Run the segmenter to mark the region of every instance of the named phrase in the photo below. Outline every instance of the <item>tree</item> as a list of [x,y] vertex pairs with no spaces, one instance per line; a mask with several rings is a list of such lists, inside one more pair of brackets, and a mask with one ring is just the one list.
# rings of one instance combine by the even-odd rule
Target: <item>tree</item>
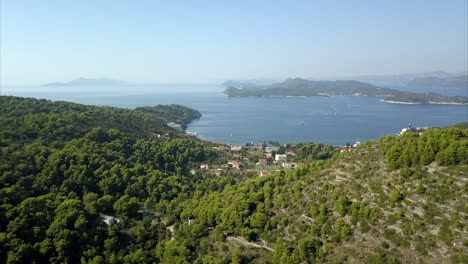
[[114,203],[113,208],[116,212],[119,215],[123,217],[131,217],[136,216],[137,212],[139,208],[139,204],[138,200],[134,197],[129,197],[128,195],[124,195]]
[[304,261],[308,263],[315,263],[316,258],[318,258],[322,257],[322,242],[311,237],[300,240],[298,244],[298,248],[299,258],[303,261]]
[[232,251],[231,256],[231,262],[229,263],[234,264],[242,264],[242,255],[240,253],[239,249],[236,248]]

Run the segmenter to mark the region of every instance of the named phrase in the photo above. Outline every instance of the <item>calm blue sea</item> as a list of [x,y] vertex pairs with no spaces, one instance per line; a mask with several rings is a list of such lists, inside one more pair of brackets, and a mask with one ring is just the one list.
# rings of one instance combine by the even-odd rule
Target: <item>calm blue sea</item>
[[[198,110],[203,114],[202,118],[191,123],[187,130],[193,132],[197,132],[200,138],[211,140],[242,144],[254,142],[273,140],[283,143],[306,142],[320,142],[337,145],[375,139],[390,134],[395,134],[410,123],[414,126],[445,126],[468,120],[468,106],[450,105],[406,105],[382,103],[378,97],[363,97],[341,96],[326,98],[225,98],[221,95],[222,88],[212,85],[159,85],[118,89],[92,89],[88,88],[68,90],[69,88],[58,90],[44,90],[44,87],[2,87],[2,94],[71,101],[85,104],[114,106],[128,108],[161,104],[182,104]],[[465,95],[467,90],[450,90],[446,92],[442,91],[435,92],[452,95]]]

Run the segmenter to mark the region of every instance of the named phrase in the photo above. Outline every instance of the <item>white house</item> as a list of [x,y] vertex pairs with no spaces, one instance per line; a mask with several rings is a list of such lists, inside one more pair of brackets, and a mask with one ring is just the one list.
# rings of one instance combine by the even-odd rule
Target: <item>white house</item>
[[231,151],[238,151],[242,150],[242,146],[232,145],[230,147]]
[[286,161],[287,159],[287,155],[285,154],[276,154],[275,157],[275,161]]
[[282,165],[283,168],[293,168],[294,166],[294,164],[290,162],[283,162]]
[[200,165],[200,169],[208,170],[209,169],[209,165],[204,163],[203,163],[201,164]]

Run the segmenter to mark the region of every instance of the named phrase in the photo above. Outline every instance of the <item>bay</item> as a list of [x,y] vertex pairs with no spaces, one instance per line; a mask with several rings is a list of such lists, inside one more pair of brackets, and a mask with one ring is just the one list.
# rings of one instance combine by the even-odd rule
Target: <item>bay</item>
[[414,126],[441,127],[468,120],[468,106],[452,105],[409,105],[382,103],[378,97],[365,97],[345,96],[301,98],[224,98],[221,94],[222,88],[215,85],[161,85],[155,86],[113,88],[89,88],[66,90],[46,90],[42,87],[2,87],[2,94],[70,101],[84,104],[113,106],[133,109],[139,106],[150,106],[160,104],[181,104],[199,110],[203,116],[189,124],[187,131],[198,132],[198,138],[240,144],[273,140],[281,143],[308,142],[320,142],[339,146],[358,141],[372,140],[391,134],[395,134],[410,123]]

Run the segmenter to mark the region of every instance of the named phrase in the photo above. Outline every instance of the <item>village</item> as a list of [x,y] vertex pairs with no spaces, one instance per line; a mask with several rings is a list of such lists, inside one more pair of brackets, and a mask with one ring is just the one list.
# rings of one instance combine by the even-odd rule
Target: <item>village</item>
[[[278,142],[262,143],[255,145],[252,143],[244,145],[232,144],[227,144],[222,142],[203,140],[201,141],[210,146],[213,150],[219,152],[226,162],[215,164],[201,163],[198,168],[194,168],[189,172],[192,174],[199,172],[212,174],[219,176],[226,172],[237,173],[248,173],[252,176],[264,176],[270,173],[279,171],[283,169],[294,169],[299,167],[303,163],[309,160],[326,158],[330,157],[337,152],[347,152],[358,146],[361,142],[357,142],[352,145],[348,144],[344,147],[335,147],[318,143],[308,143],[288,144],[280,145]],[[194,135],[186,133],[189,137]]]
[[[303,163],[311,159],[320,159],[329,157],[335,153],[339,153],[350,152],[362,143],[358,141],[353,144],[348,143],[342,147],[335,147],[318,143],[307,143],[287,144],[281,145],[277,142],[269,142],[269,144],[263,142],[256,145],[252,143],[243,145],[235,144],[229,144],[222,142],[206,140],[200,140],[212,148],[212,150],[220,152],[226,161],[223,163],[201,163],[198,168],[192,168],[189,172],[193,175],[199,172],[212,174],[219,176],[226,172],[235,173],[248,173],[252,175],[262,176],[285,169],[294,169],[299,167]],[[412,128],[410,123],[407,128],[403,128],[397,135],[401,135],[407,132],[414,131],[421,134],[429,128],[423,127]],[[199,134],[192,132],[186,132],[185,136],[192,136],[196,137]],[[309,145],[319,149],[310,151]]]
[[[215,142],[203,140],[203,141],[218,145],[211,148],[216,151],[224,152],[224,156],[228,159],[226,163],[217,165],[202,163],[199,169],[219,176],[225,171],[234,169],[237,170],[254,172],[260,176],[263,176],[275,171],[278,171],[282,168],[292,169],[298,167],[298,163],[290,161],[297,155],[292,150],[280,151],[280,149],[283,150],[281,146],[266,146],[262,144],[258,144],[257,146],[249,145],[242,146],[235,144],[230,144],[228,145],[221,142]],[[190,173],[194,173],[193,169]]]
[[[263,142],[256,144],[251,143],[243,145],[226,143],[217,141],[205,140],[200,139],[204,144],[220,154],[222,162],[202,163],[198,166],[190,170],[190,174],[194,175],[198,173],[209,174],[216,176],[231,174],[250,177],[263,176],[286,169],[293,170],[299,167],[307,161],[324,159],[330,157],[336,153],[342,153],[351,152],[362,143],[358,141],[353,144],[348,143],[344,146],[340,147],[310,142],[306,143],[286,144],[282,145],[277,142]],[[398,136],[411,131],[422,133],[428,128],[422,127],[412,128],[410,123],[407,128],[404,128],[399,131]],[[118,224],[121,220],[112,216],[105,215],[101,215],[102,221],[108,225]],[[155,213],[145,210],[138,211],[138,213],[155,218]],[[174,230],[172,225],[165,228],[169,230],[171,240],[174,240]],[[158,139],[163,140],[170,138],[169,134],[162,135],[154,134]],[[194,132],[185,132],[185,136],[194,137],[199,135]],[[190,220],[185,224],[190,224]]]

